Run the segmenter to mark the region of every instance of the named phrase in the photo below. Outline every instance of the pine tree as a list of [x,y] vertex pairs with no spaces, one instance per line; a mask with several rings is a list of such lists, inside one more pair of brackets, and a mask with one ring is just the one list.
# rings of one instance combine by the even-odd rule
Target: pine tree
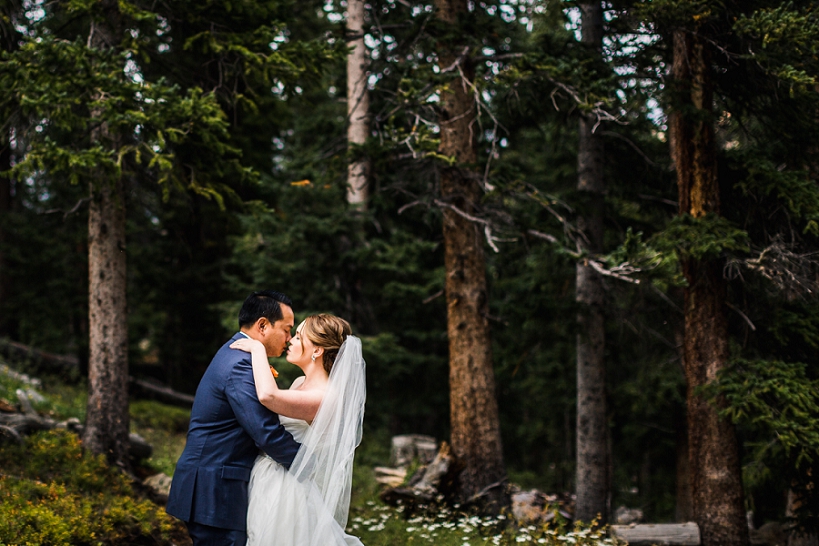
[[[702,533],[704,544],[746,544],[748,540],[744,509],[738,442],[734,426],[719,416],[718,409],[699,393],[699,389],[726,367],[729,355],[726,310],[727,289],[720,262],[687,258],[682,265],[688,285],[685,290],[685,315],[684,360],[688,390],[688,426],[689,464],[691,468],[694,515]],[[676,30],[673,39],[673,83],[683,100],[671,117],[669,130],[679,193],[680,213],[696,219],[720,215],[720,206],[713,121],[713,91],[710,44],[697,32]]]
[[[453,165],[442,167],[440,182],[443,208],[443,227],[446,279],[447,325],[450,357],[450,412],[452,449],[465,466],[460,476],[460,494],[467,499],[490,488],[489,498],[496,510],[504,504],[502,483],[505,479],[487,310],[488,306],[483,235],[480,225],[468,218],[475,213],[481,198],[481,189],[473,166],[477,161],[475,130],[476,107],[474,95],[475,75],[473,63],[463,43],[450,39],[440,41],[438,56],[442,69],[451,73],[441,90],[441,103],[439,111],[440,139],[439,153],[453,160]],[[440,0],[435,2],[436,16],[450,35],[458,36],[458,22],[467,14],[467,2],[463,0]]]
[[161,78],[147,79],[137,63],[156,50],[164,19],[131,3],[106,1],[86,6],[52,6],[42,19],[33,23],[21,49],[4,57],[4,88],[7,111],[19,112],[26,122],[18,136],[27,142],[27,153],[15,164],[12,174],[46,180],[48,184],[85,184],[89,186],[89,329],[90,333],[89,402],[84,440],[92,451],[106,454],[110,461],[127,468],[128,413],[127,408],[127,324],[125,264],[125,218],[131,186],[156,187],[167,194],[181,187],[224,203],[223,193],[230,195],[230,188],[222,184],[222,178],[244,179],[248,173],[238,161],[238,151],[229,145],[224,114],[214,94],[206,94],[193,85],[182,90]]
[[[346,28],[351,49],[347,57],[347,110],[348,126],[347,131],[348,153],[352,152],[353,146],[362,146],[369,136],[369,117],[368,64],[368,51],[364,41],[365,27],[365,2],[361,0],[349,0],[347,7]],[[352,205],[359,207],[367,206],[370,167],[368,158],[351,159],[348,168],[347,182],[348,186],[347,201]]]
[[[11,279],[7,267],[7,262],[4,258],[4,252],[7,241],[7,217],[12,205],[12,181],[8,173],[11,168],[12,150],[12,127],[4,127],[2,136],[0,138],[0,310],[5,305],[7,297],[11,292],[10,283]],[[5,3],[0,15],[0,50],[10,52],[16,49],[20,37],[15,25],[21,17],[23,12],[22,7],[17,1]],[[0,337],[9,336],[10,318],[7,313],[0,313]]]
[[[576,299],[580,307],[578,314],[577,356],[577,448],[576,517],[584,522],[599,517],[603,523],[607,521],[609,509],[609,469],[606,391],[604,292],[601,276],[586,262],[579,260],[576,267]],[[578,239],[578,251],[597,255],[603,251],[604,222],[604,199],[605,187],[603,177],[604,161],[603,138],[594,128],[600,122],[592,113],[580,115],[579,126],[578,174],[577,188],[586,201],[586,214],[577,218],[577,223],[584,236]],[[600,1],[580,2],[581,14],[582,43],[599,54],[602,50],[603,30],[603,13]]]

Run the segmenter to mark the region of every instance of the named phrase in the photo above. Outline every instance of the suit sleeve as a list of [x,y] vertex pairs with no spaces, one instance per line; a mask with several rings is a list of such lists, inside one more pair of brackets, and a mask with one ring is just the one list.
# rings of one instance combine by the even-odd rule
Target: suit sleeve
[[278,415],[265,408],[258,400],[250,362],[246,360],[241,360],[232,368],[225,391],[229,402],[241,426],[252,438],[258,447],[279,463],[289,468],[300,446],[293,438],[291,434],[280,424]]

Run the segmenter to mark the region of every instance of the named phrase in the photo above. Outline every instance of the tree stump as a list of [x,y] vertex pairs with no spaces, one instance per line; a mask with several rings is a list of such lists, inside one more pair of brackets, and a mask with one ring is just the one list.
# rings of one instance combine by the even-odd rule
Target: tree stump
[[436,457],[437,445],[434,437],[424,435],[411,434],[409,435],[400,435],[392,437],[391,456],[391,465],[394,467],[404,467],[408,466],[417,458],[422,465],[429,464]]
[[389,487],[380,494],[380,498],[386,503],[394,506],[400,504],[405,506],[411,512],[426,506],[434,505],[446,496],[456,475],[461,469],[451,452],[449,444],[442,442],[441,447],[435,457],[427,466],[419,468],[407,487]]

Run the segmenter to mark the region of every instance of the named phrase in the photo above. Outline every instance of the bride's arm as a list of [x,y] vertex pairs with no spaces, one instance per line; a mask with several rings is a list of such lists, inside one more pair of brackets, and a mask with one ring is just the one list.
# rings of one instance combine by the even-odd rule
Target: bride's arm
[[231,344],[231,348],[245,351],[250,353],[256,391],[260,402],[266,407],[277,414],[310,422],[314,419],[325,392],[318,390],[284,390],[279,388],[271,372],[264,346],[259,341],[243,338]]

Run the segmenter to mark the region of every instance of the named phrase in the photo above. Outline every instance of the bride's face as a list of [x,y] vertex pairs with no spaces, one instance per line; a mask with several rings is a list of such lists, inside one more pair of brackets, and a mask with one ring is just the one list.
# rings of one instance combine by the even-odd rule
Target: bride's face
[[297,328],[295,336],[290,340],[290,345],[286,354],[286,360],[291,363],[302,368],[311,361],[315,348],[314,344],[303,334],[304,322]]

